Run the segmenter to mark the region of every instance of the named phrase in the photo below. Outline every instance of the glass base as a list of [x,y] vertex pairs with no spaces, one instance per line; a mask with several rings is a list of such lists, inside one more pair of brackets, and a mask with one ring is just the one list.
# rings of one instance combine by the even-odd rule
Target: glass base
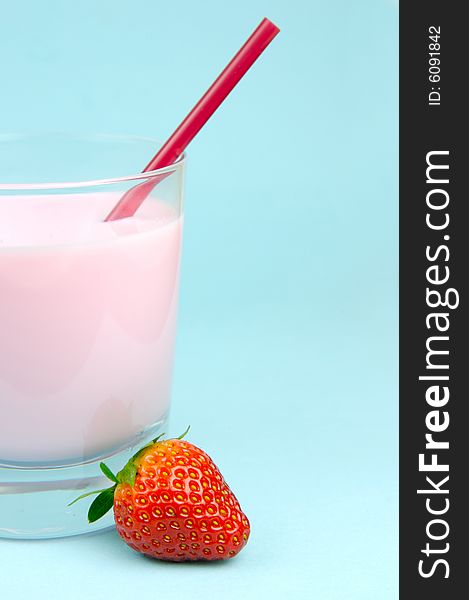
[[99,463],[104,460],[114,473],[120,470],[138,449],[163,432],[167,422],[166,418],[154,425],[130,447],[85,463],[59,467],[26,467],[0,466],[0,538],[23,539],[42,539],[71,536],[94,532],[111,527],[114,523],[112,510],[97,522],[89,525],[87,517],[88,508],[94,497],[86,498],[70,506],[67,505],[80,495],[91,491],[108,487],[113,484],[101,474]]

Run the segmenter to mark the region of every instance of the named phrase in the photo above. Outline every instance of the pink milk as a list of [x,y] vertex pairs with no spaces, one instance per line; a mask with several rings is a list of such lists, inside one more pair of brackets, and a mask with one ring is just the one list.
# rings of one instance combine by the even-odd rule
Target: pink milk
[[109,223],[101,220],[117,202],[119,194],[89,194],[37,196],[0,196],[0,462],[50,462],[59,464],[103,456],[128,445],[165,418],[169,404],[177,303],[182,222],[174,209],[153,199],[145,202],[134,217]]

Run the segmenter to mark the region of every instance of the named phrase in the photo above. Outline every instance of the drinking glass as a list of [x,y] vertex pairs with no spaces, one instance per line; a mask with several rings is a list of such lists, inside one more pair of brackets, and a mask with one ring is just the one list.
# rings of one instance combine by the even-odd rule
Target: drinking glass
[[[110,485],[99,469],[102,460],[116,473],[137,449],[163,431],[169,410],[178,294],[178,278],[181,248],[184,157],[169,167],[142,174],[138,172],[159,145],[152,139],[122,136],[54,134],[0,135],[0,536],[15,538],[41,538],[69,536],[111,526],[111,513],[90,526],[86,517],[89,501],[83,500],[68,506],[78,495]],[[105,222],[106,216],[128,189],[151,180],[156,185],[147,185],[148,195],[133,217]]]

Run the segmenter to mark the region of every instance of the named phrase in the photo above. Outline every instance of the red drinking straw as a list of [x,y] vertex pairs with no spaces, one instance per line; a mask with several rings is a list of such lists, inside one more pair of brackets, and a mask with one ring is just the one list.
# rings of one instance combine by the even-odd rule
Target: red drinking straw
[[[191,141],[270,43],[280,30],[265,17],[246,42],[174,132],[145,167],[143,173],[171,165],[180,156]],[[105,222],[132,216],[153,188],[160,181],[169,174],[162,174],[158,177],[153,178],[128,190],[122,197],[106,218]]]

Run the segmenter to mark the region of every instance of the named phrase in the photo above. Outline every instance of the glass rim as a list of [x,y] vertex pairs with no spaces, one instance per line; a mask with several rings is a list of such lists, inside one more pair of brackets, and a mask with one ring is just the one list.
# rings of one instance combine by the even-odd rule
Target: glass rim
[[[184,151],[175,162],[167,166],[157,169],[136,174],[117,177],[88,180],[57,182],[19,183],[3,183],[0,179],[0,191],[39,190],[56,190],[72,188],[85,188],[116,184],[123,182],[148,180],[159,176],[165,174],[173,172],[184,164],[186,160],[186,152]],[[158,148],[159,141],[152,137],[127,134],[76,132],[56,131],[52,130],[50,131],[45,131],[18,133],[14,132],[8,133],[0,133],[0,145],[13,141],[44,136],[61,136],[71,140],[75,139],[104,140],[111,141],[114,139],[117,143],[119,140],[149,142],[154,143],[155,153]]]

